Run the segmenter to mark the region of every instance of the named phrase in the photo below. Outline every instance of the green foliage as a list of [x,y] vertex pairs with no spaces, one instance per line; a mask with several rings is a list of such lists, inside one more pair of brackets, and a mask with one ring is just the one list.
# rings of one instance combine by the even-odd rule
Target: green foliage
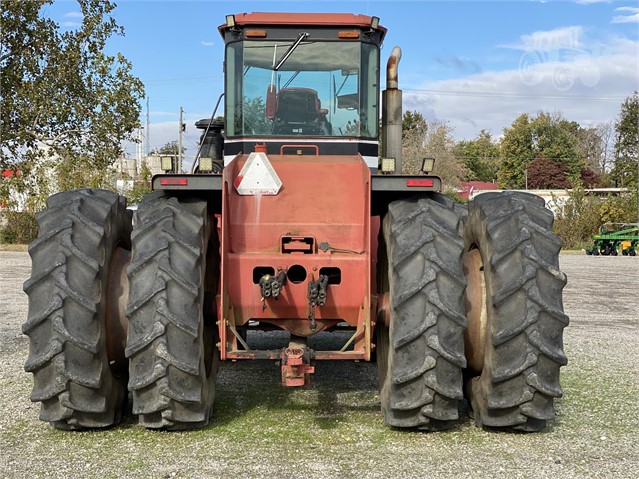
[[131,190],[127,194],[128,205],[134,205],[139,203],[143,197],[152,191],[151,186],[150,180],[136,180]]
[[545,112],[540,112],[537,116],[531,119],[527,114],[522,114],[512,123],[511,127],[504,129],[504,134],[500,146],[500,154],[501,160],[498,181],[501,188],[508,188],[521,189],[525,187],[526,175],[526,169],[535,158],[545,158],[559,163],[565,166],[569,176],[578,177],[584,165],[583,154],[579,148],[578,134],[580,127],[578,123],[566,120],[559,114],[552,114]]
[[[132,140],[132,132],[139,124],[140,99],[144,96],[143,84],[131,72],[132,65],[120,54],[113,56],[104,53],[107,41],[113,35],[123,35],[123,30],[110,15],[115,6],[111,1],[95,0],[76,0],[83,15],[81,26],[74,30],[62,28],[47,16],[47,7],[53,0],[8,0],[2,2],[0,41],[0,91],[3,105],[0,114],[0,169],[17,164],[23,173],[24,189],[37,195],[60,189],[50,179],[44,166],[57,168],[61,162],[80,162],[94,171],[93,180],[104,175],[120,154],[122,140]],[[68,167],[76,173],[77,167]]]
[[583,187],[577,186],[572,192],[568,201],[562,210],[556,216],[553,231],[563,239],[565,249],[578,249],[592,246],[592,235],[597,234],[601,225],[608,222],[615,223],[636,223],[639,211],[637,193],[633,192],[615,196],[610,195],[604,199],[592,196],[586,195]]
[[[179,148],[178,141],[174,141],[168,142],[160,148],[152,150],[151,153],[153,155],[178,155],[180,150]],[[186,153],[186,149],[183,145],[182,150],[182,154]]]
[[68,156],[64,156],[52,165],[55,176],[57,188],[61,191],[83,188],[100,188],[113,190],[113,178],[109,171],[99,168],[94,167],[93,159],[85,155],[79,155],[71,154]]
[[0,243],[17,244],[28,244],[36,238],[38,233],[38,226],[36,220],[35,214],[29,212],[5,211],[3,214],[3,222],[7,224],[0,228]]
[[617,133],[615,145],[615,165],[611,175],[614,181],[621,187],[636,189],[638,185],[639,151],[639,95],[636,90],[632,96],[625,99],[621,106],[620,114],[615,125]]
[[143,162],[137,179],[134,182],[133,188],[127,193],[128,204],[133,205],[139,203],[144,196],[152,191],[151,185],[152,173],[146,162]]
[[525,185],[525,170],[528,164],[535,156],[532,143],[531,126],[531,122],[529,116],[525,113],[516,118],[510,128],[506,128],[500,144],[500,167],[498,173],[498,182],[500,187],[505,189],[510,188],[523,188]]
[[553,231],[563,240],[563,247],[566,249],[579,249],[592,246],[591,236],[597,232],[599,227],[602,223],[599,200],[594,197],[586,195],[583,187],[579,187],[574,188],[567,203],[562,210],[556,216],[553,227]]
[[628,193],[617,196],[609,196],[607,200],[600,205],[599,210],[601,216],[602,222],[621,223],[636,223],[638,218],[638,205],[636,192],[632,193]]
[[407,111],[403,113],[402,122],[402,137],[405,138],[410,134],[425,135],[428,126],[426,120],[420,112],[416,111]]
[[462,141],[457,144],[454,149],[454,154],[466,167],[467,173],[464,179],[468,181],[479,181],[492,182],[496,180],[499,167],[499,145],[493,142],[491,134],[482,129],[476,139],[469,141]]
[[272,128],[272,122],[265,117],[265,106],[264,99],[260,97],[251,98],[245,97],[242,107],[242,112],[244,124],[243,131],[247,134],[253,134],[257,135],[270,133]]

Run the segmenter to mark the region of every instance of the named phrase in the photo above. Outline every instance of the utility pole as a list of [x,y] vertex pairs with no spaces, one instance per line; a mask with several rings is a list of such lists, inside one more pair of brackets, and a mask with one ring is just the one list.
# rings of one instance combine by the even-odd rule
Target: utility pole
[[184,108],[180,107],[179,120],[179,129],[178,152],[177,171],[179,174],[182,170],[182,144],[183,122],[183,109]]
[[140,170],[141,170],[142,154],[142,128],[138,128],[138,140],[136,144],[136,154],[135,169],[135,173],[136,177],[138,175]]
[[146,102],[146,142],[145,147],[146,145],[144,157],[148,157],[148,156],[150,152],[150,124],[149,103],[149,98],[147,95]]

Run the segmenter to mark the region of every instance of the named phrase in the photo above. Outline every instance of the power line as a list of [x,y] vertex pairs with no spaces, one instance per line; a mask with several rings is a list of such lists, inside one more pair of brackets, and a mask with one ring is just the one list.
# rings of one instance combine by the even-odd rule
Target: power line
[[183,83],[194,83],[209,82],[213,80],[220,79],[224,79],[223,75],[216,76],[196,77],[189,77],[161,79],[149,80],[143,80],[144,84],[155,85],[167,85]]
[[528,94],[509,92],[487,92],[467,90],[442,90],[430,89],[408,88],[401,88],[406,92],[428,93],[440,96],[454,96],[477,97],[500,98],[520,98],[524,99],[541,98],[549,99],[576,100],[618,101],[622,101],[627,97],[623,96],[605,96],[577,95],[555,95],[533,94]]

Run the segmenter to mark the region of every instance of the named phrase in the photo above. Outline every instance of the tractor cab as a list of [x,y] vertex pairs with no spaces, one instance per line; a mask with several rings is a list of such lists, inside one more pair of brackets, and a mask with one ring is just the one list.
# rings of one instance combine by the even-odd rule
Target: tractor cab
[[377,17],[348,14],[252,13],[229,15],[219,30],[225,40],[225,165],[238,154],[253,151],[255,143],[266,143],[268,153],[279,154],[284,145],[313,146],[308,149],[320,155],[352,155],[360,153],[372,168],[377,168],[378,154],[380,49],[386,30],[379,26]]

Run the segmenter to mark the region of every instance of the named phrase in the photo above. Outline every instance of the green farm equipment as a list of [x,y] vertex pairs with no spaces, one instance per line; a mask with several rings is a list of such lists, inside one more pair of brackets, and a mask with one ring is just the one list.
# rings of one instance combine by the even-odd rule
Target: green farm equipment
[[637,247],[639,243],[639,224],[635,223],[631,224],[627,223],[606,223],[599,228],[599,234],[592,236],[594,243],[593,248],[585,250],[588,255],[610,255],[617,256],[620,251],[623,256],[637,256]]

